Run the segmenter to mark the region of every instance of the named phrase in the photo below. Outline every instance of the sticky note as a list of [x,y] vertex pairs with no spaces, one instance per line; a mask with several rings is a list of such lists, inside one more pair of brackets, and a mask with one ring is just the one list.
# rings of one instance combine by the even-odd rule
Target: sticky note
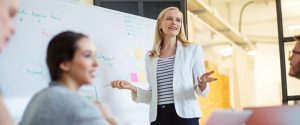
[[132,49],[127,48],[126,51],[126,56],[130,57],[134,57],[134,53]]
[[131,77],[131,82],[138,82],[138,77],[136,73],[130,73]]
[[138,76],[139,80],[138,78],[139,82],[144,83],[146,82],[146,77],[145,72],[139,72]]
[[136,49],[135,54],[136,58],[142,59],[143,57],[143,51],[142,53],[141,49]]
[[91,101],[93,101],[97,100],[97,89],[95,85],[83,85],[85,86],[81,86],[81,88],[79,90],[79,95],[80,95],[85,98]]

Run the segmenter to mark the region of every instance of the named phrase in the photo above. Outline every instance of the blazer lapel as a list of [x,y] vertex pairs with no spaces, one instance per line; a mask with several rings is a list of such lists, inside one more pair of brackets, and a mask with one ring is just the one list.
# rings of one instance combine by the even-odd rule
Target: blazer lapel
[[157,88],[157,72],[156,74],[157,70],[157,67],[158,57],[155,57],[150,59],[150,64],[149,62],[150,66],[151,74],[150,75],[154,77],[152,77],[153,81],[154,85],[153,83],[152,87],[156,86],[154,87]]
[[179,70],[176,69],[181,66],[179,66],[180,64],[180,62],[182,58],[183,45],[182,44],[179,40],[177,43],[176,54],[175,55],[174,70],[174,74],[175,76],[175,72]]
[[180,74],[177,74],[181,71],[180,67],[181,68],[180,64],[181,65],[183,61],[182,58],[183,60],[182,56],[183,50],[183,46],[181,42],[179,41],[178,40],[177,45],[175,57],[174,67],[173,76],[173,91],[175,91],[177,87],[176,88],[177,84],[176,86],[177,82],[177,76]]

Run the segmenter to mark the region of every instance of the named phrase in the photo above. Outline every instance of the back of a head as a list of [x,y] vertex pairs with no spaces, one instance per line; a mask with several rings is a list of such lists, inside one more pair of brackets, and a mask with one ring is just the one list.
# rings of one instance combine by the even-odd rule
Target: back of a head
[[300,123],[300,118],[299,120],[300,112],[300,105],[291,106],[285,105],[281,106],[277,106],[265,107],[261,107],[245,108],[251,110],[253,112],[249,119],[246,123],[246,125],[299,125]]
[[249,110],[239,111],[223,110],[219,109],[214,111],[208,120],[205,125],[241,125],[245,123],[248,119],[252,113],[253,112]]
[[66,31],[60,33],[51,39],[51,40],[48,45],[47,51],[47,55],[46,60],[49,71],[50,72],[51,80],[54,81],[58,80],[61,74],[61,70],[59,66],[62,62],[72,60],[74,56],[74,54],[77,48],[77,43],[80,39],[84,38],[88,37],[87,36],[83,34],[70,31]]

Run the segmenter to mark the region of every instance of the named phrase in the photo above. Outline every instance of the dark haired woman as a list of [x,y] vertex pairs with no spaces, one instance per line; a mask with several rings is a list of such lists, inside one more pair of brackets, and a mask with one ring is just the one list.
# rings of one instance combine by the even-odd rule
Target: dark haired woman
[[104,117],[95,104],[84,99],[77,93],[81,85],[92,83],[95,77],[95,72],[98,65],[95,55],[96,48],[86,35],[69,31],[67,31],[59,34],[50,41],[47,51],[47,65],[50,73],[51,79],[49,86],[36,94],[30,102],[22,118],[21,125],[107,125],[108,123],[115,124],[110,121],[114,121],[111,116],[107,116],[107,113],[103,112]]

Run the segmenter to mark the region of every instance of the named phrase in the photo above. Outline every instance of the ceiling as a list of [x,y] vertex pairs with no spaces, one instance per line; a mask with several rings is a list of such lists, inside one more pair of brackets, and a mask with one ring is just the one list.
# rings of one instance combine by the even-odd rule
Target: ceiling
[[[205,3],[212,9],[214,13],[218,15],[227,23],[237,32],[241,29],[240,33],[248,39],[255,44],[267,44],[278,45],[278,38],[277,17],[276,4],[275,0],[256,0],[253,3],[246,5],[250,0],[204,0]],[[229,59],[232,57],[224,56],[224,52],[219,52],[223,49],[229,48],[235,46],[239,45],[233,42],[224,35],[224,33],[214,30],[210,29],[205,23],[205,19],[197,22],[197,19],[189,19],[189,25],[192,24],[188,29],[195,29],[193,35],[193,41],[201,44],[204,49],[206,53],[212,54],[214,56],[208,55],[205,57],[211,57],[210,61],[214,60],[215,64],[231,63],[233,61]],[[292,30],[287,28],[292,25],[300,24],[300,15],[299,10],[300,4],[300,0],[282,0],[282,10],[283,20],[284,36],[292,36],[300,33],[300,29]],[[245,6],[243,13],[241,17],[241,21],[239,21],[240,17],[240,13],[243,7]],[[188,8],[189,10],[193,5],[189,5],[192,2],[188,2]],[[221,66],[230,69],[232,65],[226,65],[229,67]],[[241,26],[239,29],[239,22],[241,22]],[[200,14],[201,13],[202,9],[199,9]],[[292,2],[292,4],[285,4]],[[204,1],[202,0],[195,0],[198,1]],[[192,16],[195,18],[196,16]]]
[[[208,5],[226,21],[234,28],[238,31],[241,29],[241,33],[253,41],[256,42],[278,43],[278,37],[277,39],[278,34],[276,10],[276,5],[275,0],[252,0],[255,2],[246,5],[250,0],[204,0]],[[300,4],[300,0],[282,0],[282,6],[283,24],[284,32],[285,36],[292,36],[300,33],[300,28],[291,30],[290,26],[300,24],[300,15],[299,10]],[[243,13],[241,17],[241,21],[240,20],[240,14],[244,5],[245,7]],[[241,23],[241,27],[238,26],[240,21]]]

